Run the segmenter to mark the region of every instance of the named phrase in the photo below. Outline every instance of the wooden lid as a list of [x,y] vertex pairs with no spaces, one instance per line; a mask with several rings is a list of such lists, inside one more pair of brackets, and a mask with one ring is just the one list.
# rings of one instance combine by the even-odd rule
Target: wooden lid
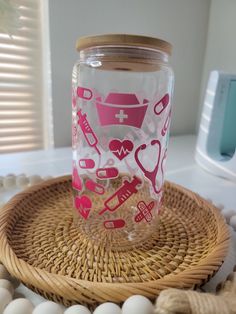
[[87,48],[102,46],[132,46],[148,48],[162,51],[170,55],[172,51],[172,45],[166,41],[156,38],[138,35],[122,34],[107,34],[103,35],[83,37],[77,40],[76,49],[79,51],[83,50]]

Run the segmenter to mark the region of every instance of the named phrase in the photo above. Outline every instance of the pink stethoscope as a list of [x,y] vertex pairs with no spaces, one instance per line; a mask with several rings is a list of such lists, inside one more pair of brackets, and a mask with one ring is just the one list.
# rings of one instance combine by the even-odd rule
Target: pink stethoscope
[[158,155],[157,162],[153,171],[148,171],[150,170],[145,169],[139,158],[139,154],[141,150],[142,151],[146,149],[147,145],[145,144],[140,145],[136,150],[134,155],[135,159],[136,162],[146,178],[151,182],[155,193],[157,194],[161,192],[161,190],[156,188],[156,177],[158,172],[160,159],[161,153],[161,144],[159,140],[152,140],[151,143],[152,146],[157,145],[158,149]]

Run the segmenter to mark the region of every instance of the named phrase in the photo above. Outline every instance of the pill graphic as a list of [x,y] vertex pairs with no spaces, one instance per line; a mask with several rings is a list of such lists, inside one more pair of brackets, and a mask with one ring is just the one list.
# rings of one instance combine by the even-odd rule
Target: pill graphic
[[91,180],[87,180],[85,184],[85,186],[87,189],[100,195],[104,194],[105,190],[103,186]]
[[110,220],[104,221],[104,227],[107,229],[114,229],[123,228],[125,225],[125,221],[122,219],[118,219],[114,220]]
[[118,177],[119,173],[118,169],[114,167],[109,167],[111,168],[99,168],[96,170],[96,174],[99,179],[107,179],[114,178]]
[[94,160],[90,159],[81,159],[80,158],[79,163],[80,168],[85,169],[91,169],[95,167],[95,163]]
[[93,96],[92,91],[90,89],[82,87],[78,87],[77,89],[77,93],[78,97],[86,100],[90,100]]

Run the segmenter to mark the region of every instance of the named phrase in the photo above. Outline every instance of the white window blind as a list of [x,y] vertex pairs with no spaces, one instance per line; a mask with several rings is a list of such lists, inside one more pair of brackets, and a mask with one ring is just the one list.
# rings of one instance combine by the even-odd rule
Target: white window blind
[[18,7],[17,11],[19,15],[20,24],[18,29],[11,29],[11,36],[0,31],[0,153],[5,153],[45,148],[45,115],[43,107],[44,96],[43,91],[43,61],[42,38],[42,14],[41,1],[37,0],[12,0],[11,2]]

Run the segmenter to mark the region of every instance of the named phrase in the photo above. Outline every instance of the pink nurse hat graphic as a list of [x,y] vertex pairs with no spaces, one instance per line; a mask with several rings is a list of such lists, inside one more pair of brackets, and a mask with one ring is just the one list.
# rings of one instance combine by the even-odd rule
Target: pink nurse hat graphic
[[103,103],[102,97],[96,98],[96,106],[98,114],[99,119],[101,126],[114,125],[125,125],[132,126],[137,128],[141,128],[146,112],[148,105],[148,100],[144,99],[142,104],[139,103],[138,99],[135,94],[127,93],[109,93]]

